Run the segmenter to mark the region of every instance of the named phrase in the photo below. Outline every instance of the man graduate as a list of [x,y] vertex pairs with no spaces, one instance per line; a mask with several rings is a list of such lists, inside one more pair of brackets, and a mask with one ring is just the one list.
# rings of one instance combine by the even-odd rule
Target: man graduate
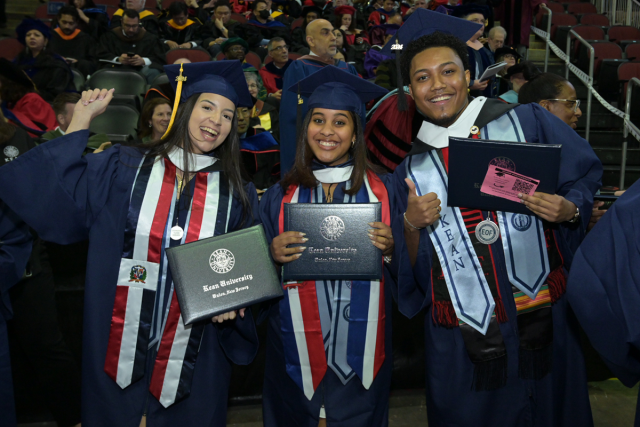
[[[640,379],[640,359],[637,354],[640,347],[640,320],[637,309],[640,299],[640,279],[638,275],[638,265],[640,265],[640,253],[638,244],[640,240],[640,219],[637,213],[640,206],[640,182],[636,182],[612,206],[589,233],[575,255],[567,287],[567,298],[579,322],[592,344],[615,375],[628,387],[634,386]],[[636,409],[635,427],[640,426],[640,418]]]
[[119,27],[123,25],[123,17],[126,9],[131,9],[136,11],[139,13],[140,21],[140,25],[147,31],[157,36],[161,35],[160,34],[158,19],[157,19],[153,12],[145,9],[145,0],[125,0],[125,9],[121,8],[116,11],[111,19],[110,27],[113,28]]
[[77,10],[74,6],[63,6],[58,12],[57,18],[59,27],[52,31],[52,35],[48,46],[57,54],[64,57],[67,62],[72,68],[76,69],[86,77],[96,71],[96,62],[93,56],[93,52],[96,41],[93,37],[77,28],[80,20]]
[[[358,74],[354,67],[342,61],[332,59],[337,52],[335,35],[333,33],[333,27],[329,21],[322,19],[316,19],[306,26],[306,40],[310,47],[310,54],[303,56],[290,64],[284,75],[283,88],[289,88],[306,77],[318,71],[327,65],[334,65],[338,68],[358,76]],[[296,147],[296,119],[298,114],[305,117],[308,107],[304,104],[307,98],[286,90],[282,95],[280,111],[281,131],[281,172],[283,176],[293,165]],[[301,111],[297,112],[299,100],[302,99]]]
[[[566,277],[573,254],[584,235],[595,193],[600,186],[602,165],[587,142],[560,121],[536,105],[509,105],[482,97],[471,99],[468,95],[469,73],[465,41],[480,28],[478,24],[418,9],[396,35],[403,47],[401,60],[403,79],[424,120],[410,152],[394,173],[396,189],[398,207],[392,225],[396,245],[393,260],[398,263],[399,309],[410,318],[425,309],[426,379],[427,409],[430,426],[593,426],[587,389],[585,369],[575,323],[569,315],[565,293]],[[563,145],[556,194],[519,195],[531,215],[481,211],[447,205],[449,136],[469,138],[472,133],[475,138]],[[477,226],[490,227],[493,239],[487,239],[475,231]]]

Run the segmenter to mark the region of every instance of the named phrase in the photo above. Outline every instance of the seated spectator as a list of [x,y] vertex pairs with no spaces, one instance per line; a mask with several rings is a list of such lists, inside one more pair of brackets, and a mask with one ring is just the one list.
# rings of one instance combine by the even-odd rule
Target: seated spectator
[[555,74],[549,73],[541,73],[534,77],[520,88],[517,101],[521,104],[536,103],[540,105],[552,114],[559,118],[575,130],[577,126],[578,121],[582,114],[580,107],[580,101],[577,97],[575,89],[569,81]]
[[140,118],[140,122],[138,136],[142,143],[147,143],[160,140],[165,133],[171,118],[172,110],[172,106],[168,100],[162,97],[158,97],[145,103]]
[[161,39],[170,49],[181,48],[194,48],[198,46],[202,43],[202,24],[197,18],[193,19],[189,19],[187,5],[183,2],[179,1],[175,1],[168,7],[169,20],[160,24],[160,29]]
[[246,0],[231,0],[230,2],[232,7],[233,13],[241,14],[245,14],[249,9],[249,5],[250,1]]
[[333,33],[336,38],[336,46],[337,52],[342,54],[343,58],[346,54],[346,51],[347,43],[345,42],[346,38],[346,34],[345,34],[344,30],[340,29],[341,28],[337,28],[333,30]]
[[510,83],[512,89],[504,93],[499,96],[499,99],[507,103],[518,103],[519,92],[522,86],[540,73],[537,67],[531,61],[523,61],[511,67],[510,67],[503,79]]
[[282,37],[289,34],[289,30],[287,26],[278,20],[275,19],[271,16],[268,5],[267,0],[255,0],[252,5],[252,13],[248,16],[247,24],[251,25],[258,28],[262,37],[262,40],[259,45],[262,46],[266,45],[271,38],[278,36]]
[[498,95],[498,96],[509,91],[509,80],[503,78],[511,67],[515,65],[520,61],[521,57],[515,49],[511,47],[499,47],[494,53],[495,63],[506,62],[507,66],[499,72],[495,80],[494,86],[495,84],[494,93]]
[[[76,104],[81,99],[81,95],[77,93],[62,93],[56,97],[52,105],[58,126],[52,131],[50,131],[41,136],[44,142],[66,135],[65,134],[70,124]],[[94,134],[92,133],[88,139],[87,152],[91,152],[94,150],[99,149],[102,144],[111,142],[106,134]]]
[[25,46],[25,50],[19,54],[14,61],[29,77],[37,88],[40,95],[46,101],[51,102],[60,93],[68,90],[74,92],[73,75],[70,68],[64,59],[47,47],[51,34],[50,29],[42,21],[29,18],[25,18],[16,29],[19,41]]
[[254,67],[244,69],[244,73],[248,88],[249,92],[253,98],[263,101],[267,98],[267,92],[260,77],[258,72]]
[[140,23],[145,30],[157,36],[160,36],[159,24],[157,19],[153,12],[144,9],[145,5],[145,0],[125,0],[125,9],[120,8],[116,11],[111,19],[111,28],[123,27],[124,12],[127,8],[138,12]]
[[221,0],[213,6],[213,15],[210,21],[205,23],[205,29],[207,36],[202,45],[208,50],[214,59],[221,50],[221,44],[227,39],[235,37],[235,34],[233,28],[239,23],[236,21],[231,19],[231,6],[227,3]]
[[[503,47],[507,34],[506,30],[500,26],[495,26],[489,30],[487,42],[488,47],[493,54],[499,49]],[[496,62],[499,62],[496,57]]]
[[396,4],[394,0],[384,0],[381,7],[372,12],[369,16],[367,25],[369,29],[370,28],[376,25],[386,24],[391,13],[395,11]]
[[271,40],[267,46],[268,51],[268,55],[272,58],[271,62],[262,67],[260,71],[260,75],[268,94],[279,101],[281,98],[283,86],[282,88],[284,74],[289,66],[294,61],[288,58],[288,47],[285,40],[280,37],[276,37]]
[[69,0],[68,5],[76,8],[79,17],[78,28],[85,33],[90,35],[97,40],[103,34],[109,30],[109,17],[105,11],[96,7],[93,0]]
[[309,23],[321,16],[322,10],[315,6],[305,6],[302,10],[302,14],[303,22],[301,26],[292,30],[291,35],[292,42],[291,43],[291,51],[302,54],[309,54],[309,46],[306,40],[306,28]]
[[242,159],[245,169],[258,192],[260,194],[280,180],[280,160],[279,145],[270,132],[266,132],[259,129],[251,128],[251,112],[247,107],[237,109],[237,129],[240,136],[240,142]]
[[[369,36],[370,44],[374,46],[378,46],[383,47],[396,33],[401,26],[397,24],[384,24],[382,25],[373,27],[369,31]],[[397,13],[394,17],[399,16]]]
[[246,41],[238,37],[233,38],[229,39],[222,43],[221,48],[226,60],[239,60],[242,64],[243,68],[254,67],[250,64],[246,63],[245,59],[246,55],[249,50],[249,47]]
[[343,30],[346,36],[344,43],[349,45],[358,44],[365,42],[369,44],[369,39],[367,34],[363,30],[356,28],[355,16],[355,9],[351,6],[341,6],[335,8],[334,11],[336,18],[334,23],[334,27]]
[[146,76],[149,83],[162,72],[162,67],[165,63],[165,54],[163,45],[159,38],[141,26],[138,12],[127,8],[122,15],[122,27],[114,28],[102,36],[99,42],[97,57],[114,63],[106,63],[112,67],[116,66],[125,69],[133,69],[140,72]]
[[78,26],[80,19],[76,8],[72,6],[65,6],[59,9],[57,16],[58,27],[53,31],[49,46],[52,50],[63,57],[71,67],[77,70],[86,77],[94,72],[97,68],[97,64],[92,53],[95,47],[96,41],[93,37],[86,33],[82,32]]
[[4,116],[19,127],[27,131],[33,137],[38,137],[47,131],[55,129],[57,124],[54,111],[51,107],[37,92],[35,86],[24,71],[4,58],[0,58],[0,100]]

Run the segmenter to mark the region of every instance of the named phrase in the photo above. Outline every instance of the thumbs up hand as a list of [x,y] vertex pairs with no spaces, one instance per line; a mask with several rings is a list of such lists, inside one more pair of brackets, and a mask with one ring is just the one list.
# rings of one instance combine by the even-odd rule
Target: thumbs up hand
[[408,178],[404,178],[409,189],[408,198],[408,204],[405,216],[405,230],[413,232],[417,228],[424,228],[434,223],[440,218],[441,202],[437,197],[436,193],[429,193],[423,196],[418,196],[415,184]]

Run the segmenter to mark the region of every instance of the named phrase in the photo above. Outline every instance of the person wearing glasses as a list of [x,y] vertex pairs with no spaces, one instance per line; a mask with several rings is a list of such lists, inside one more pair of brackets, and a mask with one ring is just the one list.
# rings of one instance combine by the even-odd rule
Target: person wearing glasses
[[268,54],[273,60],[266,64],[259,72],[269,96],[280,101],[282,93],[282,85],[285,72],[293,60],[289,58],[289,47],[284,39],[280,37],[273,37],[267,46]]
[[575,130],[577,126],[578,121],[582,114],[580,107],[580,101],[577,97],[576,91],[572,84],[567,80],[555,74],[549,73],[542,73],[525,84],[520,90],[518,100],[521,104],[536,103],[540,105],[552,114],[559,118]]

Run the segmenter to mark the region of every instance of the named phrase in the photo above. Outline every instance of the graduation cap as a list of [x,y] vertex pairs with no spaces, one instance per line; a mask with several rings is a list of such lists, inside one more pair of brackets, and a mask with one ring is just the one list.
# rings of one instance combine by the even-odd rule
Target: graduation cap
[[253,105],[240,61],[234,60],[227,60],[223,61],[194,63],[168,65],[164,66],[165,72],[176,94],[170,123],[163,138],[167,135],[174,121],[180,103],[187,101],[193,94],[211,93],[220,95],[230,100],[236,107],[246,107],[251,108]]
[[344,5],[338,7],[334,9],[334,14],[338,16],[346,14],[354,16],[353,15],[355,14],[356,10],[353,6]]
[[406,111],[407,107],[401,76],[400,63],[400,55],[405,45],[424,36],[439,32],[450,34],[455,36],[465,43],[483,26],[480,24],[447,15],[447,14],[420,8],[414,11],[403,25],[399,28],[394,37],[389,40],[382,49],[381,53],[390,57],[395,55],[398,80],[398,109],[401,111]]
[[40,32],[47,39],[51,39],[51,31],[49,27],[40,20],[31,18],[25,18],[16,28],[17,37],[19,42],[24,45],[26,45],[26,34],[32,30],[36,30]]
[[321,108],[350,111],[358,114],[364,119],[366,112],[363,104],[386,94],[388,90],[361,78],[341,70],[334,66],[329,65],[289,87],[288,91],[296,93],[300,96],[308,97],[307,105],[309,109]]
[[517,52],[515,48],[511,47],[502,47],[497,49],[494,53],[494,57],[496,58],[509,54],[513,55],[516,60],[516,62],[520,60],[521,59],[521,55]]
[[221,51],[226,53],[228,49],[232,46],[236,45],[240,45],[244,48],[245,52],[249,52],[249,47],[247,42],[243,39],[239,37],[233,37],[224,41],[221,45]]
[[468,15],[478,13],[483,15],[487,20],[491,15],[491,9],[487,6],[471,3],[462,5],[456,6],[452,9],[452,13],[454,17],[460,17],[460,18],[468,16]]

